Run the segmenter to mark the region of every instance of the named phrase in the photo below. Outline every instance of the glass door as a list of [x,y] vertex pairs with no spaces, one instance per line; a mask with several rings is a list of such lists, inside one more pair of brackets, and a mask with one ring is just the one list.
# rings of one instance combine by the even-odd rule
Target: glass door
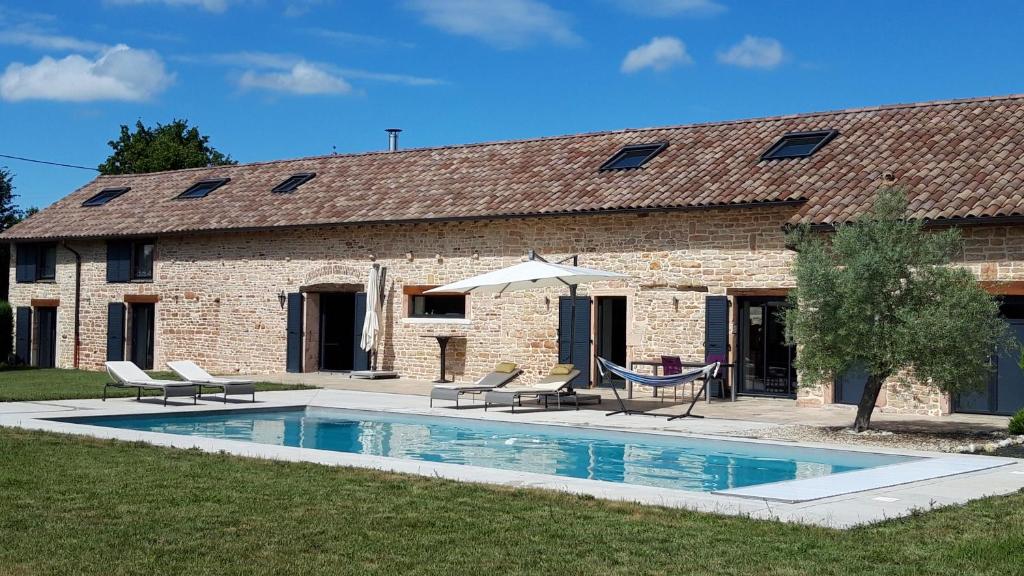
[[742,394],[795,397],[797,382],[795,366],[795,346],[787,345],[785,341],[782,314],[786,305],[785,301],[760,298],[738,299],[740,309],[738,334],[739,338],[738,392]]

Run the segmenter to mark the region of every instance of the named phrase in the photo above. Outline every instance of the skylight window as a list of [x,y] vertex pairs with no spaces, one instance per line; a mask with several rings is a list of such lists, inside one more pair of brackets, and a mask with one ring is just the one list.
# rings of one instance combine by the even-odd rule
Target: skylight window
[[291,176],[271,190],[276,193],[289,193],[294,191],[300,186],[315,177],[316,173],[298,173]]
[[130,187],[122,187],[120,188],[112,188],[104,189],[87,200],[81,205],[85,207],[102,206],[121,195],[129,191]]
[[761,160],[774,160],[792,158],[801,158],[811,156],[838,134],[838,130],[822,130],[824,131],[802,132],[790,133],[786,134],[767,151],[762,155]]
[[601,166],[600,171],[618,170],[640,168],[665,148],[667,147],[668,143],[651,143],[653,144],[630,145],[624,147]]
[[201,198],[205,197],[218,188],[229,182],[231,178],[224,178],[220,179],[214,179],[201,181],[195,184],[177,196],[180,199],[188,199]]

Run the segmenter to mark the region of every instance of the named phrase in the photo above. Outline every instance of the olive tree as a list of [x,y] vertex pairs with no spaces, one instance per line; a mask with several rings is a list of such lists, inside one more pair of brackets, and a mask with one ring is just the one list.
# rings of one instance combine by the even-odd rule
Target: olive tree
[[851,223],[837,225],[833,234],[823,235],[801,226],[790,232],[789,243],[797,252],[794,267],[796,282],[785,317],[787,340],[798,345],[797,366],[802,379],[823,382],[854,367],[867,371],[868,377],[853,426],[856,431],[866,430],[884,381],[893,375],[907,376],[949,393],[983,388],[992,374],[991,356],[1001,346],[1008,345],[1007,326],[999,317],[999,303],[982,288],[968,269],[952,264],[963,248],[959,229],[925,230],[920,221],[908,219],[906,197],[897,189],[882,189],[869,211]]

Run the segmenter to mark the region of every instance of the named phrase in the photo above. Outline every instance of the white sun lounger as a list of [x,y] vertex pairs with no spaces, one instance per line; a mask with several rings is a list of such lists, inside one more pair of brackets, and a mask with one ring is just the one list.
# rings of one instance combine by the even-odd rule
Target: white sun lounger
[[198,388],[194,383],[187,381],[156,380],[151,377],[131,361],[109,361],[105,363],[107,371],[113,382],[104,384],[103,398],[105,402],[107,387],[122,388],[135,388],[137,392],[137,400],[141,400],[141,393],[143,389],[159,390],[163,392],[163,400],[165,407],[169,397],[180,397],[191,396],[195,405]]
[[[560,375],[549,375],[532,385],[515,388],[506,387],[486,392],[484,398],[485,411],[489,405],[504,405],[511,406],[513,414],[517,404],[521,405],[521,400],[523,396],[545,397],[545,409],[547,405],[547,398],[554,395],[560,408],[562,395],[567,389],[571,390],[570,383],[581,372],[577,369],[572,369],[568,374]],[[576,401],[577,411],[579,408],[579,400]],[[568,395],[575,395],[575,391],[571,391]]]
[[524,372],[517,368],[513,368],[511,372],[503,372],[493,371],[487,374],[472,384],[448,384],[436,385],[432,388],[430,396],[430,407],[434,400],[450,400],[455,402],[455,406],[458,407],[460,396],[467,394],[482,394],[505,386]]
[[176,374],[186,380],[196,384],[199,388],[198,395],[202,396],[204,386],[223,389],[223,402],[226,403],[228,394],[247,394],[252,396],[252,401],[255,402],[255,382],[247,380],[238,380],[212,376],[205,370],[190,360],[167,362],[167,366]]

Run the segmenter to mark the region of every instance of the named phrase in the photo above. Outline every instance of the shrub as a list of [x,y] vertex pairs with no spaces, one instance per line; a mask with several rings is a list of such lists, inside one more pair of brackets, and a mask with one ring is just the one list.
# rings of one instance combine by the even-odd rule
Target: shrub
[[1024,435],[1024,409],[1021,409],[1009,420],[1008,431],[1010,435]]

